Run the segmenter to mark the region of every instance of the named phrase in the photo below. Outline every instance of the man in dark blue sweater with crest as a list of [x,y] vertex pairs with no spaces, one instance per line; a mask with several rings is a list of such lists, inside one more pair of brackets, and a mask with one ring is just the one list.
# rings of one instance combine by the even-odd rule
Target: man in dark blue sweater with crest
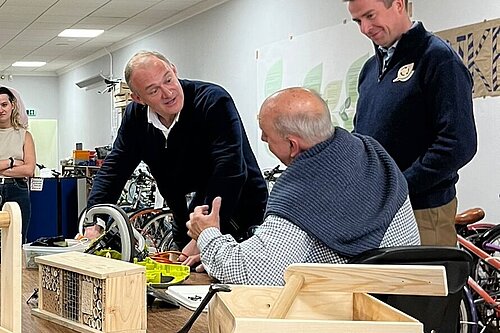
[[454,226],[454,219],[457,209],[456,189],[455,185],[458,180],[458,170],[470,161],[476,152],[477,143],[472,101],[472,82],[470,74],[454,50],[444,41],[426,30],[421,22],[412,22],[407,12],[407,0],[345,0],[354,22],[358,23],[362,33],[372,40],[375,45],[375,55],[366,62],[360,73],[358,90],[359,94],[355,119],[354,132],[371,136],[379,141],[396,162],[408,182],[409,192],[423,245],[456,245],[457,238]]

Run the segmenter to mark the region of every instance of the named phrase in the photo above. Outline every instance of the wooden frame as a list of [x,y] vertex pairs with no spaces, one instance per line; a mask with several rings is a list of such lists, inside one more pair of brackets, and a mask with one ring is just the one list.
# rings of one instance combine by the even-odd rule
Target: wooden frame
[[1,285],[0,290],[0,332],[5,333],[21,333],[21,327],[22,321],[21,317],[22,309],[22,303],[21,299],[22,291],[22,264],[21,231],[22,221],[21,212],[18,204],[14,202],[8,202],[3,205],[0,215],[1,241],[1,266],[0,281]]
[[284,287],[252,286],[232,286],[232,291],[228,293],[217,293],[209,304],[208,315],[210,333],[244,333],[257,332],[282,333],[297,332],[320,333],[324,332],[377,333],[423,333],[423,325],[417,320],[367,294],[368,292],[387,294],[407,294],[445,296],[448,292],[445,268],[441,266],[379,265],[369,265],[297,264],[293,264],[288,267],[284,275],[286,283]]

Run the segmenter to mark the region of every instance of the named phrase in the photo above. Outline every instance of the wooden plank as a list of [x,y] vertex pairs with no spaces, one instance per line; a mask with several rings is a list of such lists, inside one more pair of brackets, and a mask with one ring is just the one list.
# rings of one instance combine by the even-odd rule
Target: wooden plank
[[[212,333],[233,332],[235,324],[235,317],[231,310],[227,307],[225,302],[218,296],[226,293],[217,293],[214,297],[210,302],[208,306],[208,322],[209,332]],[[225,318],[222,320],[220,319]]]
[[293,274],[301,275],[304,279],[303,292],[312,291],[342,291],[389,294],[446,296],[448,292],[445,267],[439,266],[409,265],[378,265],[356,264],[292,264],[286,270],[284,275],[286,282]]
[[297,297],[289,311],[286,318],[289,319],[303,319],[326,320],[353,320],[353,293],[327,292],[301,292]]
[[14,202],[8,202],[3,205],[3,211],[2,216],[8,215],[10,220],[8,227],[2,228],[1,237],[1,257],[2,273],[0,277],[0,326],[10,332],[17,333],[21,333],[21,328],[22,320],[21,316],[22,310],[22,302],[21,298],[22,290],[22,251],[21,242],[22,218],[20,209],[18,204]]
[[[410,322],[419,323],[416,319],[395,308],[392,307],[370,295],[363,293],[354,293],[353,312],[353,320],[358,321],[368,321],[401,322]],[[420,323],[422,325],[422,331],[424,326]]]
[[143,266],[130,263],[114,259],[107,258],[79,252],[66,252],[56,254],[43,256],[35,258],[35,262],[46,265],[55,267],[100,279],[141,273],[145,273],[145,267]]
[[299,275],[291,275],[288,279],[285,285],[281,291],[278,297],[272,305],[267,318],[281,319],[285,318],[297,295],[301,289],[304,282],[304,278]]
[[0,228],[8,228],[10,224],[10,216],[9,212],[5,211],[1,211],[0,214]]
[[104,301],[104,309],[103,332],[120,332],[135,329],[139,331],[145,331],[147,327],[146,290],[146,278],[144,273],[119,277],[115,277],[106,279],[106,297]]
[[[287,315],[287,319],[306,319],[329,320],[352,320],[353,298],[353,293],[331,292],[299,292]],[[277,298],[282,287],[256,286],[231,286],[232,291],[228,293],[217,293],[214,299],[220,300],[220,305],[231,310],[232,317],[243,318],[266,318],[269,312],[270,307]]]
[[363,333],[422,333],[421,325],[418,323],[379,322],[359,321],[329,321],[307,320],[271,319],[253,319],[243,318],[241,319],[236,319],[236,323],[234,331],[220,331],[220,333],[251,333],[255,332],[264,333],[286,333],[295,332],[313,333],[336,332]]
[[[50,321],[67,328],[74,330],[78,332],[87,333],[101,333],[104,331],[93,329],[88,326],[69,320],[40,309],[35,308],[30,311],[34,316]],[[118,332],[125,333],[129,333],[127,332],[133,333],[144,333],[147,331],[144,329],[132,329],[128,330],[123,330]]]

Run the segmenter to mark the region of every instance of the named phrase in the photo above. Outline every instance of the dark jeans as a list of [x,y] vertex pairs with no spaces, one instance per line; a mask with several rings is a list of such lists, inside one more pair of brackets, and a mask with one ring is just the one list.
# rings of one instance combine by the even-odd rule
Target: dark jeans
[[28,184],[24,179],[15,179],[15,182],[12,183],[0,184],[0,205],[2,205],[6,202],[17,202],[20,207],[21,212],[22,216],[22,243],[26,243],[27,239],[27,234],[30,221],[31,213],[31,207]]

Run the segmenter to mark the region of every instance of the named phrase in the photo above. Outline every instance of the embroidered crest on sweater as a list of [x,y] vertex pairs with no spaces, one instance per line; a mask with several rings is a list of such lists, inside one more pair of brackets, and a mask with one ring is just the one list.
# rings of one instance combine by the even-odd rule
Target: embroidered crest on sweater
[[410,63],[401,67],[398,71],[397,76],[398,77],[394,79],[393,82],[405,82],[411,78],[414,72],[413,67],[414,67],[414,63]]

